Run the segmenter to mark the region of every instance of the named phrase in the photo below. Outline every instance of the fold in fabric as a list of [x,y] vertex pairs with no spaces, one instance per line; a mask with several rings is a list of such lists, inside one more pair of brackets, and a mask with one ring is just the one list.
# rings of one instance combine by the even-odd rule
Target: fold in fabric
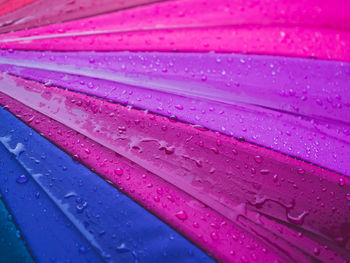
[[310,57],[348,61],[350,57],[350,51],[348,45],[350,38],[349,28],[350,16],[348,11],[350,6],[348,1],[340,0],[333,1],[331,6],[327,1],[284,1],[280,0],[251,2],[247,1],[211,0],[206,1],[196,0],[187,0],[183,1],[166,1],[85,19],[2,35],[0,42],[0,48],[4,48],[40,50],[123,50],[191,51],[244,52],[252,53]]
[[[0,234],[1,232],[0,247],[1,259],[3,262],[20,263],[34,263],[34,262],[29,252],[23,239],[22,238],[20,230],[16,226],[14,222],[13,217],[9,212],[4,204],[2,196],[0,196]],[[4,167],[4,164],[0,163],[0,167]]]
[[[140,203],[147,204],[147,208],[180,231],[219,260],[233,261],[232,255],[237,254],[238,258],[245,258],[250,255],[262,262],[271,262],[277,255],[283,261],[306,262],[316,260],[341,262],[348,257],[349,235],[347,230],[350,184],[347,178],[312,165],[251,144],[185,124],[79,94],[4,75],[2,92],[49,117],[80,133],[100,145],[133,162],[133,166],[115,171],[110,167],[108,157],[102,162],[83,152],[85,146],[70,145],[71,141],[77,141],[77,137],[71,132],[68,137],[57,124],[36,116],[33,112],[4,97],[1,103],[65,149],[81,161],[94,168]],[[162,185],[161,189],[172,189],[171,184],[181,190],[173,190],[177,198],[184,200],[183,208],[171,205],[171,199],[159,196],[153,187],[156,183]],[[247,246],[256,248],[253,253],[237,241],[242,239],[232,232],[232,228],[242,230],[245,238],[253,238],[252,244]],[[142,188],[136,167],[150,171],[145,178],[149,183]],[[262,253],[261,244],[269,249],[269,254]],[[225,219],[210,222],[210,218],[221,218]],[[192,202],[201,201],[207,208]],[[162,204],[161,200],[166,202],[166,210]],[[98,156],[104,152],[101,147]]]
[[15,0],[11,0],[12,4],[5,3],[5,10],[0,13],[0,33],[3,33],[20,30],[68,21],[80,18],[83,18],[108,12],[120,10],[154,2],[158,0],[130,0],[126,1],[120,0],[99,0],[98,2],[90,0],[53,0],[49,1],[43,0],[27,0],[21,1]]
[[[47,141],[26,125],[4,110],[0,110],[0,136],[2,164],[1,184],[0,188],[19,223],[37,261],[42,262],[101,262],[179,262],[213,262],[207,255],[165,224],[95,174],[76,162],[61,150]],[[71,237],[69,232],[75,232]],[[76,235],[84,240],[79,240]]]
[[75,53],[3,51],[0,55],[0,70],[14,75],[97,96],[102,98],[148,110],[158,114],[178,119],[185,122],[202,126],[237,138],[241,137],[248,141],[307,161],[349,176],[350,150],[350,124],[347,117],[350,113],[350,103],[348,94],[350,67],[349,63],[277,57],[228,54],[203,54],[137,53],[122,52],[118,53],[106,53],[84,52]]

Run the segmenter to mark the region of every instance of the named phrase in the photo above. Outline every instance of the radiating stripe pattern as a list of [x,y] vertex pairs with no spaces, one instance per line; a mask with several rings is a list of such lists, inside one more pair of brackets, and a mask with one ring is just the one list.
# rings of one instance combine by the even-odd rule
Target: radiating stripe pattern
[[350,93],[350,4],[346,0],[298,1],[267,0],[251,1],[234,0],[116,1],[103,0],[100,4],[89,0],[61,1],[18,1],[0,3],[0,89],[0,116],[1,190],[6,206],[21,234],[18,244],[36,262],[272,262],[346,262],[350,257]]

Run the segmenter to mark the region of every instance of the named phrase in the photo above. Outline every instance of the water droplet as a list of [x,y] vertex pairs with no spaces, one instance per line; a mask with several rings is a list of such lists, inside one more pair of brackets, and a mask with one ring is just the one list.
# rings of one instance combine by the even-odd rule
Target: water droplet
[[305,170],[301,168],[298,168],[297,173],[301,175],[305,173]]
[[179,105],[175,105],[175,108],[179,110],[183,110],[184,109],[182,105],[178,104]]
[[119,176],[123,175],[123,170],[120,168],[118,168],[114,170],[114,173]]
[[242,262],[246,263],[250,262],[249,261],[246,256],[242,256],[241,259]]
[[273,181],[276,183],[278,180],[278,175],[276,173],[273,177]]
[[261,169],[260,172],[262,175],[266,175],[269,174],[270,171],[267,169]]
[[350,193],[347,193],[346,196],[346,198],[349,202],[350,200]]
[[20,175],[17,179],[16,182],[20,184],[23,184],[27,182],[28,180],[27,176],[23,174],[24,175]]
[[217,148],[213,147],[211,148],[210,148],[214,153],[218,154],[219,152]]
[[215,229],[219,229],[220,227],[221,226],[215,223],[212,223],[209,225]]
[[340,178],[339,180],[339,184],[340,186],[344,186],[345,184],[345,182],[343,178]]
[[161,195],[163,194],[163,192],[162,188],[157,188],[157,193]]
[[181,220],[183,221],[187,219],[188,217],[186,212],[182,210],[180,211],[177,213],[176,212],[176,217]]
[[263,158],[260,156],[255,156],[255,159],[256,163],[260,164],[261,162],[262,164]]
[[76,206],[76,209],[78,213],[82,213],[87,206],[89,204],[85,201],[86,202],[80,203]]
[[219,238],[218,234],[216,232],[212,232],[211,234],[211,238],[214,240],[218,240]]
[[123,242],[121,245],[116,248],[116,251],[119,253],[126,253],[130,251],[131,250],[127,248]]
[[79,253],[83,254],[87,253],[87,249],[86,248],[82,246],[82,247],[79,248]]
[[300,214],[301,215],[295,216],[291,216],[288,211],[287,216],[288,221],[289,221],[295,224],[302,225],[304,222],[304,218],[310,213],[307,211],[305,211]]

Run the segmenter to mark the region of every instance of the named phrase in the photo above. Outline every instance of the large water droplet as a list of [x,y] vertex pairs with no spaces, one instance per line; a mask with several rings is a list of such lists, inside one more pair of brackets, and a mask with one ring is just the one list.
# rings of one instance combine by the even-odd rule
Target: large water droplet
[[22,184],[26,183],[28,180],[27,176],[23,174],[24,175],[20,175],[16,180],[17,183]]
[[211,234],[211,238],[214,240],[218,240],[219,238],[218,234],[216,232],[212,232]]
[[297,173],[301,175],[305,173],[305,170],[301,168],[298,168]]
[[179,219],[184,221],[185,220],[188,218],[187,213],[184,211],[183,210],[179,211],[177,214],[176,212],[176,217]]
[[119,176],[123,175],[123,170],[120,168],[118,168],[114,170],[114,173]]
[[255,159],[256,163],[260,164],[261,162],[262,164],[263,158],[260,156],[255,156]]

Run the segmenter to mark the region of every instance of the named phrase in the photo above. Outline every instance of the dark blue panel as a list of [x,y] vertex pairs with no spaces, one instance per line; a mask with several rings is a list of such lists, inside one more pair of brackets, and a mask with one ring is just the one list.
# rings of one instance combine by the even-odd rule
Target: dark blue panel
[[1,160],[0,189],[9,208],[15,217],[25,237],[34,256],[38,262],[102,262],[210,262],[214,261],[202,251],[179,234],[84,166],[73,161],[71,157],[45,139],[1,107],[0,112],[0,154]]
[[21,236],[20,230],[18,229],[13,221],[12,215],[8,211],[4,203],[0,193],[0,262],[23,263],[32,263],[34,262],[29,252],[26,247],[24,242]]

